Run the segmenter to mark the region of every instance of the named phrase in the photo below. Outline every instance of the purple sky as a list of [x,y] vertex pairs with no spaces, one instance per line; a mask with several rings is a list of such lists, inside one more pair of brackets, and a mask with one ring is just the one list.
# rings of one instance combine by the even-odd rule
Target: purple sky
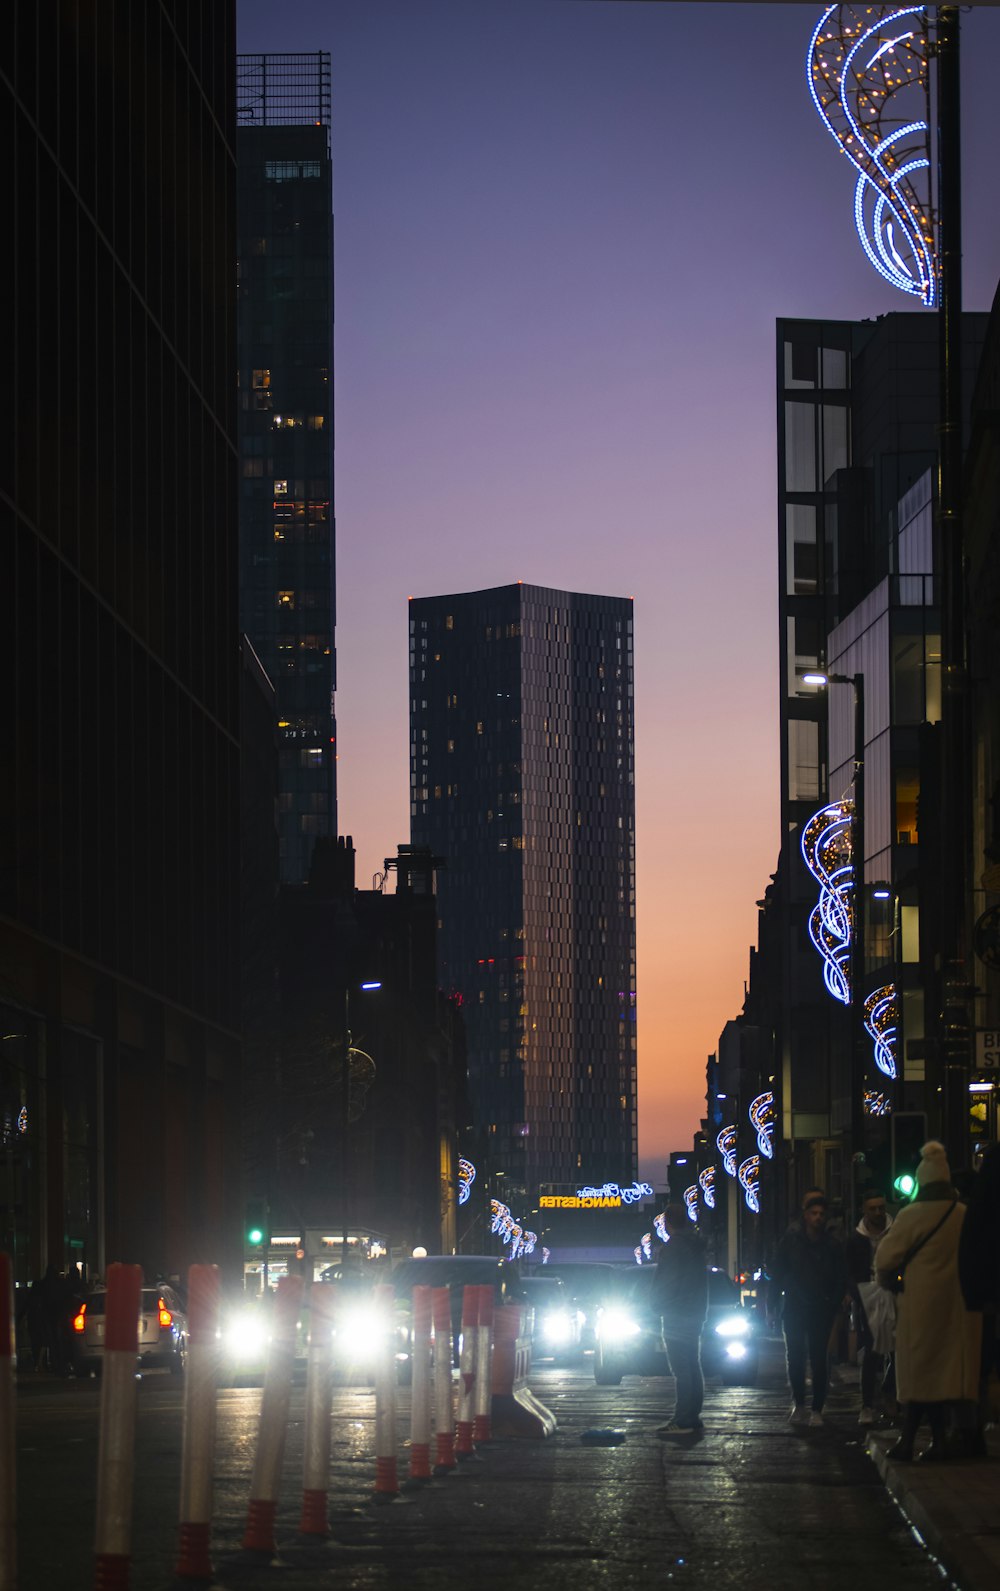
[[[362,886],[408,835],[407,597],[524,582],[635,597],[640,1158],[644,1174],[661,1183],[666,1154],[689,1143],[704,1107],[704,1064],[725,1022],[739,1013],[759,898],[774,867],[778,843],[774,324],[778,315],[862,319],[912,307],[869,266],[853,233],[853,172],[816,117],[805,82],[805,50],[822,6],[489,0],[237,0],[241,51],[329,50],[332,56],[336,301],[336,418],[340,823],[356,843]],[[963,10],[965,308],[988,309],[1000,275],[1000,208],[996,203],[994,114],[1000,12]]]

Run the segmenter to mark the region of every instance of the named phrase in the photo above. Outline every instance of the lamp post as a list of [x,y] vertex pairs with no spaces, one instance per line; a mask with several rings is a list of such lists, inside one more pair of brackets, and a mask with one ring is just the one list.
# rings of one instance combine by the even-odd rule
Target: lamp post
[[824,688],[834,683],[851,685],[854,693],[854,715],[852,860],[854,921],[850,961],[851,1000],[851,1027],[849,1085],[849,1209],[852,1228],[858,1216],[858,1183],[864,1156],[864,1086],[867,1066],[863,987],[866,969],[867,922],[865,878],[865,704],[864,673],[859,671],[851,675],[816,671],[803,675],[803,683]]
[[[350,1170],[350,1064],[351,1046],[350,1005],[352,986],[348,979],[345,983],[344,1036],[344,1058],[342,1074],[341,1103],[341,1176],[342,1198],[342,1238],[341,1271],[343,1275],[348,1248],[349,1230]],[[360,992],[376,991],[382,987],[380,980],[360,983]]]

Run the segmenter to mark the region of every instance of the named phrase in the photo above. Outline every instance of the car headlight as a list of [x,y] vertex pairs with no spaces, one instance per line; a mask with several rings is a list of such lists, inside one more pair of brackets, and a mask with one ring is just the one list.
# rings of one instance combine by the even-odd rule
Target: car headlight
[[270,1336],[263,1324],[255,1318],[243,1316],[233,1318],[225,1324],[221,1333],[223,1347],[229,1357],[239,1359],[253,1358],[265,1352]]
[[637,1335],[641,1329],[638,1324],[625,1310],[610,1310],[600,1316],[598,1324],[599,1335],[605,1342],[618,1343],[623,1342]]
[[543,1317],[542,1326],[542,1334],[547,1341],[553,1344],[561,1344],[567,1342],[572,1334],[572,1322],[569,1313],[564,1310],[555,1310]]
[[747,1337],[751,1331],[751,1324],[744,1316],[734,1315],[725,1318],[715,1326],[715,1330],[718,1335],[727,1338]]
[[738,1361],[743,1359],[747,1356],[748,1350],[745,1343],[741,1340],[737,1339],[727,1341],[725,1348],[725,1352],[726,1358],[732,1361]]
[[382,1314],[373,1307],[346,1310],[337,1323],[333,1332],[335,1351],[355,1362],[365,1362],[371,1359],[378,1343],[385,1336],[386,1322]]

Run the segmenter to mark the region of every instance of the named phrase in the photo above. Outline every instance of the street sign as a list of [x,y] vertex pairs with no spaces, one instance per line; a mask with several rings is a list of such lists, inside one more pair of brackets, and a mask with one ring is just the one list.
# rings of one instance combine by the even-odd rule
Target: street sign
[[1000,1070],[1000,1030],[981,1030],[976,1032],[976,1054],[975,1067],[976,1071]]

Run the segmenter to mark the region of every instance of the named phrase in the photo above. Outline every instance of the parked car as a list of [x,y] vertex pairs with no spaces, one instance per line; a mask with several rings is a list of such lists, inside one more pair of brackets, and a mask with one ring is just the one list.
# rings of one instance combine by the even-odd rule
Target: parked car
[[[662,1339],[660,1319],[653,1300],[654,1265],[635,1270],[618,1298],[609,1300],[598,1312],[596,1327],[597,1340],[594,1363],[595,1379],[598,1385],[614,1386],[627,1374],[653,1375],[670,1373]],[[713,1267],[708,1274],[708,1313],[701,1340],[702,1369],[706,1377],[719,1376],[726,1385],[755,1385],[758,1377],[759,1350],[756,1315],[742,1306],[739,1287],[726,1273]]]
[[530,1328],[532,1355],[533,1360],[574,1358],[580,1355],[583,1317],[564,1282],[559,1277],[542,1272],[520,1277],[516,1285],[515,1301],[525,1301],[533,1310],[533,1323]]
[[[158,1285],[141,1290],[138,1330],[138,1362],[141,1369],[163,1367],[179,1375],[185,1367],[188,1344],[188,1322],[183,1303],[178,1293],[167,1285]],[[72,1319],[72,1357],[77,1372],[96,1373],[103,1365],[105,1325],[106,1288],[89,1292]]]

